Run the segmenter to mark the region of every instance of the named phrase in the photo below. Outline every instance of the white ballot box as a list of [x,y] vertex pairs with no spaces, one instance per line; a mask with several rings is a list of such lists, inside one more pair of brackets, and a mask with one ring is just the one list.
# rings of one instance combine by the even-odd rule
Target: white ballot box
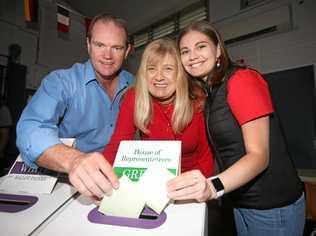
[[77,192],[70,185],[63,183],[58,183],[51,194],[22,194],[0,194],[0,236],[22,236],[29,235],[40,225],[55,212],[59,208]]
[[147,219],[113,218],[105,216],[98,212],[96,206],[86,197],[80,195],[67,203],[56,213],[32,233],[32,235],[52,236],[87,235],[104,235],[119,236],[123,235],[134,236],[156,236],[167,235],[198,236],[207,235],[207,212],[206,203],[193,203],[171,204],[155,219],[150,219],[152,215],[150,210],[145,214]]
[[[40,194],[50,194],[53,190],[58,179],[58,176],[62,178],[62,175],[56,172],[43,168],[38,168],[34,169],[26,165],[23,161],[21,155],[19,155],[16,160],[13,164],[8,174],[0,179],[0,193],[5,194],[5,193],[12,194]],[[71,138],[60,139],[66,146],[73,146],[75,139]]]
[[[20,155],[19,155],[7,175],[0,178],[0,236],[12,236],[29,235],[46,220],[54,214],[58,209],[75,195],[77,191],[67,183],[57,182],[68,176],[45,170],[47,169],[33,169],[25,165]],[[67,145],[72,146],[74,142],[74,139],[61,139],[61,141]]]

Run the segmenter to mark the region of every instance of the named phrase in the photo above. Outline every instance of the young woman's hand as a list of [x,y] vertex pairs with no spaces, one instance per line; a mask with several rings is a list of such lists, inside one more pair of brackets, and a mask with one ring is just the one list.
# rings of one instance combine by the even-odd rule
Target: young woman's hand
[[167,183],[168,195],[169,198],[175,200],[191,200],[193,199],[199,202],[203,202],[216,197],[216,193],[214,188],[210,181],[204,177],[202,173],[198,170],[194,170],[185,172],[174,178]]

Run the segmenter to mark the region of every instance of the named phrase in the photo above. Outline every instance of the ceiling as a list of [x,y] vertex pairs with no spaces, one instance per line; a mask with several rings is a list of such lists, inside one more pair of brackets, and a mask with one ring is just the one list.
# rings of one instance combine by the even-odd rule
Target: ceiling
[[139,30],[166,17],[187,7],[193,3],[199,2],[199,0],[120,0],[67,0],[65,1],[75,10],[86,16],[92,17],[97,14],[102,12],[106,12],[113,15],[124,18],[128,24],[129,34],[134,33]]

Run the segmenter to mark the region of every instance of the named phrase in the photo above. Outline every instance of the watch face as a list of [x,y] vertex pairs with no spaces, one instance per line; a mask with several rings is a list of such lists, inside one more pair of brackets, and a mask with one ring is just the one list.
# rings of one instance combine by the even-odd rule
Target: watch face
[[224,187],[220,179],[218,178],[219,177],[215,178],[211,180],[213,185],[217,192],[224,190]]

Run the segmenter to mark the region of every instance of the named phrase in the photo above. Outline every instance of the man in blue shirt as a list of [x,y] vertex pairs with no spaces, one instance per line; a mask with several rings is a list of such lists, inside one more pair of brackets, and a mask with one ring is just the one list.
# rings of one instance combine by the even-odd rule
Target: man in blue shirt
[[[70,181],[79,192],[87,196],[101,198],[105,194],[111,194],[112,188],[118,188],[118,180],[109,164],[100,152],[108,142],[114,129],[119,108],[120,99],[124,89],[133,83],[134,77],[126,71],[120,69],[130,50],[130,46],[127,41],[128,36],[125,22],[121,19],[105,14],[101,14],[93,19],[90,25],[87,38],[87,46],[90,60],[82,64],[77,63],[68,69],[53,71],[43,79],[42,84],[24,110],[17,125],[17,145],[25,163],[32,167],[40,166],[57,171],[68,173]],[[61,143],[60,138],[76,138],[76,148],[69,147]]]

